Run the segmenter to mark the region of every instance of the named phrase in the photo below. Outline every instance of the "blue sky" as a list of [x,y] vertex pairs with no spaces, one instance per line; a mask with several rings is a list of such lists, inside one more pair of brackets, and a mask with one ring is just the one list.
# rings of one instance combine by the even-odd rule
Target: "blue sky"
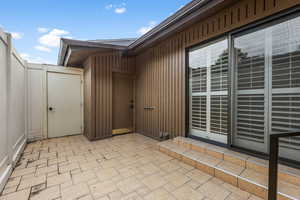
[[149,1],[141,0],[72,0],[28,0],[26,1],[20,0],[18,1],[5,1],[1,2],[0,22],[0,27],[6,31],[12,33],[14,46],[23,57],[32,62],[38,62],[56,64],[59,46],[59,38],[64,37],[83,40],[98,39],[138,37],[162,21],[191,0],[153,0]]

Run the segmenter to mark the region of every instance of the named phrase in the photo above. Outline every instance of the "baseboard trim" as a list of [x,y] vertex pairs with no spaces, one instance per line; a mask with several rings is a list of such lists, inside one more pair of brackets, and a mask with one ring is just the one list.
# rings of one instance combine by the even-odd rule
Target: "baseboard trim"
[[23,140],[20,141],[20,143],[18,142],[20,144],[19,146],[14,152],[12,159],[12,166],[15,167],[15,166],[19,160],[26,146],[27,142],[26,136],[25,138],[24,136]]
[[42,136],[29,136],[27,142],[30,143],[43,140],[46,139]]
[[3,191],[6,184],[13,170],[13,169],[12,165],[8,165],[2,174],[0,174],[0,193],[2,193],[2,191]]

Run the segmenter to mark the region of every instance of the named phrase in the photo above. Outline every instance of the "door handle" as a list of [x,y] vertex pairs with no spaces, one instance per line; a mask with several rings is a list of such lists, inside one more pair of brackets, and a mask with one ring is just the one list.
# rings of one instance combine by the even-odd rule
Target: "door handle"
[[54,110],[53,107],[49,107],[49,111],[53,111]]
[[144,107],[145,111],[146,109],[149,110],[154,110],[156,108],[153,106],[149,107]]

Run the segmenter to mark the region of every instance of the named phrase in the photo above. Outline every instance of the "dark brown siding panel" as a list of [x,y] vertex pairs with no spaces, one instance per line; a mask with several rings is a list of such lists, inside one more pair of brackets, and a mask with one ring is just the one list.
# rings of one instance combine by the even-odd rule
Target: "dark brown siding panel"
[[[160,45],[141,54],[137,58],[137,83],[136,87],[137,95],[137,131],[152,137],[159,137],[159,133],[167,133],[172,137],[184,134],[184,117],[185,113],[184,104],[184,65],[182,61],[183,60],[184,50],[182,47],[182,42],[181,35],[179,35]],[[154,110],[143,109],[148,106],[155,106]]]
[[94,111],[93,106],[94,98],[93,93],[94,87],[92,83],[93,67],[92,69],[91,63],[91,59],[87,59],[83,65],[85,69],[84,72],[84,135],[90,139],[94,138],[94,119],[93,121]]
[[95,109],[96,115],[95,120],[96,128],[95,135],[95,139],[99,139],[109,137],[112,135],[112,77],[113,55],[101,55],[93,57],[94,65],[95,84],[96,102]]

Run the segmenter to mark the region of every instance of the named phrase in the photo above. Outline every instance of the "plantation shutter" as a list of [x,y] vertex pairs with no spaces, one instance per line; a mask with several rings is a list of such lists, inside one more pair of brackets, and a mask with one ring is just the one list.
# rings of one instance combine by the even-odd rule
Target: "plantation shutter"
[[206,120],[207,122],[206,114],[206,110],[207,110],[206,106],[207,84],[207,63],[206,59],[207,53],[205,50],[200,49],[190,53],[190,75],[191,97],[191,101],[190,106],[191,112],[191,128],[198,131],[206,131],[207,129]]
[[228,118],[227,109],[227,103],[228,103],[226,95],[213,95],[215,96],[211,96],[211,113],[210,128],[212,133],[226,135],[227,133],[227,116]]
[[227,142],[227,104],[228,94],[227,90],[228,68],[228,47],[227,40],[223,40],[201,47],[197,47],[189,52],[189,66],[190,88],[190,129],[191,133],[199,137],[203,137],[221,142]]
[[[300,16],[263,29],[234,38],[234,43],[236,59],[235,72],[236,85],[235,98],[235,134],[234,141],[236,145],[262,152],[268,153],[268,144],[269,134],[296,132],[300,132]],[[300,161],[300,137],[289,137],[280,140],[280,156],[289,159]]]
[[[248,148],[264,151],[265,135],[265,62],[265,44],[266,42],[265,31],[259,31],[236,38],[234,44],[236,56],[236,76],[237,82],[236,87],[236,112],[235,116],[236,126],[236,140],[238,144],[244,146],[245,143]],[[252,145],[251,142],[253,142],[257,145]]]
[[193,96],[192,99],[192,128],[201,131],[206,131],[206,96]]
[[211,81],[210,118],[210,131],[216,134],[227,135],[227,120],[228,116],[227,103],[228,103],[227,99],[228,94],[227,89],[228,83],[227,85],[228,79],[228,54],[227,41],[225,40],[215,44],[211,46],[211,70],[210,68],[211,74]]
[[[272,28],[272,133],[300,132],[300,17],[299,17],[277,25]],[[298,150],[298,152],[294,152],[294,154],[286,153],[288,157],[293,159],[297,153],[299,160],[300,141],[300,137],[291,137],[289,138],[281,139],[280,146],[288,150]]]

